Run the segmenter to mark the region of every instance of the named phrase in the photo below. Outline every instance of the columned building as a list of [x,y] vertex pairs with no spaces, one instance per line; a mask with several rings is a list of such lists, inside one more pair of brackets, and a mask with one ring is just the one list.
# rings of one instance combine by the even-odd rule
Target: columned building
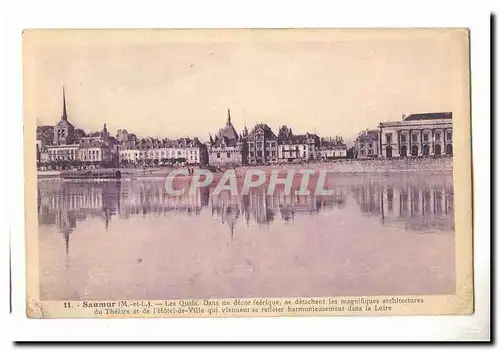
[[379,132],[380,156],[386,158],[398,157],[437,156],[446,155],[450,156],[453,154],[452,129],[452,112],[447,112],[443,113],[430,113],[412,114],[407,117],[403,115],[402,121],[381,122],[379,125]]

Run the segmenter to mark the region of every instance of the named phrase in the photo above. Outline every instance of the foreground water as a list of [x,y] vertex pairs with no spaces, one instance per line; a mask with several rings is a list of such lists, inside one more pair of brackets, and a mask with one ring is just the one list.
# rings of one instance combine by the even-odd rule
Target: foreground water
[[333,195],[313,196],[284,195],[281,189],[271,196],[266,196],[260,188],[245,196],[211,195],[212,189],[205,187],[195,194],[173,197],[165,193],[163,180],[141,180],[100,183],[38,182],[40,289],[41,298],[51,300],[104,299],[147,299],[321,296],[430,294],[449,294],[455,291],[454,221],[452,176],[448,173],[436,175],[342,176],[328,176],[328,188],[335,190]]

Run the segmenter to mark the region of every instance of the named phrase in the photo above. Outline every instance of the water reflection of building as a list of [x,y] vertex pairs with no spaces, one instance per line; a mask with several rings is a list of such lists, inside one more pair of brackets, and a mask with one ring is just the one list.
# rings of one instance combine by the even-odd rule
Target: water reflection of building
[[408,184],[394,185],[382,183],[372,183],[353,188],[353,193],[356,200],[360,206],[362,212],[379,217],[384,224],[403,224],[408,228],[414,230],[429,230],[433,229],[446,230],[454,230],[454,202],[453,185],[438,181],[420,184]]
[[228,193],[221,193],[220,196],[211,198],[211,202],[212,214],[220,217],[223,222],[227,222],[232,230],[237,219],[243,217],[248,224],[251,220],[259,225],[268,224],[274,221],[279,211],[282,221],[291,221],[296,215],[317,213],[327,210],[344,206],[346,191],[342,188],[337,188],[332,195],[325,196],[299,195],[294,190],[289,194],[284,194],[283,189],[277,188],[273,195],[267,195],[264,189],[258,189],[251,191],[248,195],[238,196],[232,196]]
[[271,196],[264,193],[264,189],[256,189],[248,195],[232,197],[230,193],[224,192],[217,196],[211,196],[210,188],[200,188],[196,194],[186,192],[180,196],[170,196],[165,190],[164,183],[156,181],[146,182],[113,182],[98,183],[80,182],[39,183],[38,192],[38,209],[40,225],[55,226],[63,235],[68,247],[70,234],[76,227],[78,221],[82,221],[88,218],[101,218],[106,230],[114,214],[123,219],[136,215],[156,214],[160,215],[170,213],[190,215],[199,215],[205,207],[211,210],[213,218],[227,224],[232,236],[236,222],[243,219],[247,224],[251,221],[259,225],[272,223],[279,215],[283,221],[293,220],[297,215],[316,213],[344,205],[346,192],[344,188],[335,189],[335,194],[330,196],[308,196],[298,195],[293,192],[286,196],[280,188]]
[[112,215],[116,213],[119,207],[120,182],[109,182],[107,183],[46,183],[38,187],[38,212],[40,225],[54,225],[63,235],[66,246],[66,251],[69,252],[69,238],[71,233],[76,227],[77,221],[81,221],[89,217],[101,218],[107,228],[111,219]]
[[184,212],[188,214],[199,214],[203,207],[208,206],[208,201],[210,194],[208,188],[202,188],[194,194],[188,191],[179,196],[173,196],[168,194],[164,186],[157,183],[136,182],[132,182],[128,184],[126,191],[122,191],[119,198],[120,208],[119,215],[123,218],[129,217],[130,215],[154,213],[159,214],[165,214],[168,212]]

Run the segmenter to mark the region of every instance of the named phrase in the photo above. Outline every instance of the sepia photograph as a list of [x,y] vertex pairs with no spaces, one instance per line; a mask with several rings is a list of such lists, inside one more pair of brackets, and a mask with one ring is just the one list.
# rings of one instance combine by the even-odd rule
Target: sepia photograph
[[25,30],[23,36],[24,119],[27,283],[27,316],[33,318],[294,316],[337,315],[390,315],[473,314],[472,247],[472,190],[469,59],[469,30],[460,28],[413,29],[203,29]]

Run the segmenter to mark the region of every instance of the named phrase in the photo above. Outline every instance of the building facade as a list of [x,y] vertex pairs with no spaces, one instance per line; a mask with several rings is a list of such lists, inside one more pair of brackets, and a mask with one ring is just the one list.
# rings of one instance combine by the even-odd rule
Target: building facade
[[206,146],[201,143],[197,138],[192,139],[188,138],[181,138],[176,140],[148,138],[149,139],[142,139],[137,142],[130,142],[122,144],[119,151],[120,159],[121,164],[127,163],[132,164],[147,164],[152,165],[172,163],[182,163],[203,165],[207,163],[207,158]]
[[[86,135],[84,131],[76,128],[68,119],[65,92],[63,87],[62,115],[59,122],[54,127],[46,126],[40,126],[37,130],[37,162],[44,168],[53,166],[46,164],[56,162],[57,167],[62,166],[62,162],[67,166],[72,167],[76,166],[79,168],[86,165],[98,166],[102,165],[107,166],[113,166],[117,164],[118,160],[118,143],[115,138],[111,137],[107,130],[106,123],[101,131]],[[49,132],[53,133],[49,137]]]
[[248,145],[248,164],[252,165],[263,164],[274,164],[278,162],[278,138],[267,124],[260,123],[255,126],[249,134],[244,137]]
[[83,140],[80,145],[78,152],[78,159],[85,163],[94,163],[99,162],[110,163],[112,160],[112,154],[110,149],[108,145],[102,141],[89,139],[91,140]]
[[379,123],[379,130],[380,156],[386,158],[398,157],[439,156],[446,155],[451,156],[453,152],[452,112],[446,112],[444,113],[430,113],[412,114],[407,117],[403,115],[402,121],[384,122]]
[[226,125],[217,132],[213,139],[211,135],[207,144],[208,154],[208,162],[212,165],[241,165],[247,163],[247,148],[246,141],[242,135],[238,135],[231,121],[231,116],[229,108]]
[[378,130],[365,130],[360,133],[356,139],[354,144],[355,148],[355,157],[360,159],[373,158],[377,158],[379,154],[379,139],[380,139]]
[[316,159],[320,144],[320,140],[317,135],[308,133],[299,135],[294,135],[291,128],[285,125],[279,129],[277,140],[278,144],[278,163],[297,162],[304,162]]
[[347,157],[347,147],[342,138],[340,137],[336,137],[334,138],[322,138],[320,143],[319,150],[319,160],[331,160],[345,158]]

